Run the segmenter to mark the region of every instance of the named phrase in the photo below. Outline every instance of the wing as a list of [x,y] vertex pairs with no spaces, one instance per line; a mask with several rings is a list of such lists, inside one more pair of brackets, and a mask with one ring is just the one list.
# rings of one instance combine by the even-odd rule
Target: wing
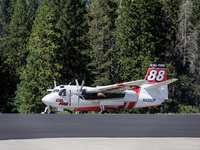
[[107,92],[113,92],[117,93],[120,92],[134,88],[141,86],[143,84],[149,82],[146,80],[136,80],[138,81],[134,81],[122,83],[112,85],[104,86],[97,87],[98,91]]

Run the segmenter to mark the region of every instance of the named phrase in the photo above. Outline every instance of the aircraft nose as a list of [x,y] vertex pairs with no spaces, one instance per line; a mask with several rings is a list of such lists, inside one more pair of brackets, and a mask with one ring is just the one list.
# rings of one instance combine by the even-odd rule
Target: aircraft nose
[[47,105],[48,105],[48,101],[49,101],[47,98],[47,96],[45,96],[42,98],[42,102]]

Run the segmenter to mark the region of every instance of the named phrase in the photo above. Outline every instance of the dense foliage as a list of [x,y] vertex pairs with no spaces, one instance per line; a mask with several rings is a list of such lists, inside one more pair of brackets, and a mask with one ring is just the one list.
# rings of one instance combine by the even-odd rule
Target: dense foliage
[[178,82],[169,85],[169,100],[162,104],[161,106],[141,109],[121,110],[113,110],[111,113],[196,113],[200,102],[200,56],[200,0],[84,0],[0,0],[0,58],[0,112],[38,113],[44,109],[41,99],[46,93],[45,88],[52,88],[54,79],[61,84],[66,84],[73,81],[77,78],[85,81],[87,86],[105,85],[126,82],[133,80],[143,79],[145,75],[150,63],[155,61],[164,62],[168,68],[168,78],[178,78]]

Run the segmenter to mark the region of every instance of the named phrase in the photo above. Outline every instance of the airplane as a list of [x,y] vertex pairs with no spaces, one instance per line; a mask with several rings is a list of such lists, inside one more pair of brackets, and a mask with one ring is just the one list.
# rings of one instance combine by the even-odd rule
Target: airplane
[[57,111],[62,111],[65,109],[71,111],[80,111],[78,112],[87,111],[98,111],[102,114],[106,113],[110,110],[115,109],[128,109],[148,107],[161,105],[161,103],[168,99],[168,89],[167,85],[171,83],[176,81],[178,79],[173,79],[167,80],[167,75],[166,66],[164,63],[156,62],[151,63],[144,80],[139,80],[122,83],[104,86],[90,87],[84,85],[84,80],[80,87],[76,78],[76,85],[64,85],[56,86],[56,82],[54,80],[54,89],[46,89],[51,92],[42,98],[42,102],[47,105],[46,106],[44,113],[51,114],[51,107],[55,107]]

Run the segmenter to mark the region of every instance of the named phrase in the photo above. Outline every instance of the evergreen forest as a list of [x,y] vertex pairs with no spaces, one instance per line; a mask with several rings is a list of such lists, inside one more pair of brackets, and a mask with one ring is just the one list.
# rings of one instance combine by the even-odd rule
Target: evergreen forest
[[0,0],[0,105],[0,113],[41,113],[45,107],[41,100],[43,96],[47,94],[46,89],[53,88],[54,79],[59,84],[75,84],[75,78],[80,81],[84,80],[86,86],[99,86],[126,82],[144,79],[146,73],[151,62],[162,62],[166,64],[168,79],[176,78],[179,80],[168,86],[169,92],[169,99],[160,106],[148,108],[121,110],[112,110],[111,113],[197,113],[200,105],[200,0]]

